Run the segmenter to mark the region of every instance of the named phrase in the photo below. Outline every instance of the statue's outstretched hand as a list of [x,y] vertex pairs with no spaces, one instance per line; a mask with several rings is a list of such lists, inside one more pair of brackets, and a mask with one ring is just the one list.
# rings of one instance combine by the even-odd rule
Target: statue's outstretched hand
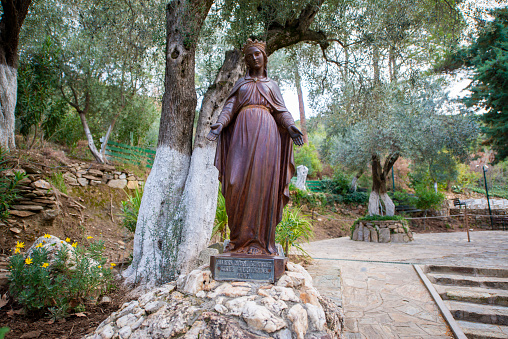
[[223,125],[220,123],[216,123],[210,126],[210,131],[207,136],[206,138],[210,141],[215,141],[221,132],[223,128]]
[[304,144],[303,138],[303,134],[302,133],[295,125],[292,125],[287,128],[287,129],[290,135],[293,140],[294,144],[300,146]]

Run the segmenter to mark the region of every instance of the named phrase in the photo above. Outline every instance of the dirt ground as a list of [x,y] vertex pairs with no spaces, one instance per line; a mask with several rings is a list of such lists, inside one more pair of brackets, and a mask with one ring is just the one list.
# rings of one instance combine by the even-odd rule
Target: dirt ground
[[[122,227],[120,218],[121,202],[128,195],[124,190],[114,189],[106,185],[77,187],[67,186],[68,199],[63,195],[59,197],[61,213],[52,224],[44,223],[37,215],[22,219],[12,217],[5,223],[0,223],[0,273],[6,271],[8,264],[8,257],[17,240],[24,242],[28,248],[36,238],[47,233],[64,239],[68,237],[81,244],[88,242],[87,237],[91,235],[95,239],[103,239],[106,243],[106,254],[109,262],[117,263],[118,273],[127,265],[132,251],[133,236]],[[111,313],[115,311],[128,300],[119,275],[115,283],[117,288],[108,295],[111,301],[97,304],[86,305],[86,312],[75,314],[54,323],[47,317],[37,318],[26,315],[22,312],[21,306],[8,296],[6,280],[0,280],[0,327],[9,327],[10,331],[4,338],[79,338],[92,331]],[[358,205],[356,206],[336,206],[332,209],[310,211],[304,207],[302,212],[310,217],[314,228],[314,241],[345,236],[349,236],[349,229],[354,220],[366,214],[366,206]],[[75,161],[67,158],[63,151],[52,148],[46,148],[35,152],[19,151],[11,156],[11,164],[28,163],[38,168],[46,178],[50,178],[52,173],[65,170],[66,166]],[[412,222],[412,230],[418,232],[431,232],[462,231],[460,221],[435,219],[426,222],[425,227],[421,221]],[[291,259],[304,264],[309,260],[299,256]],[[22,233],[14,233],[9,230],[14,227],[22,229]],[[73,201],[78,203],[85,208],[78,208]],[[2,305],[2,298],[8,304]]]

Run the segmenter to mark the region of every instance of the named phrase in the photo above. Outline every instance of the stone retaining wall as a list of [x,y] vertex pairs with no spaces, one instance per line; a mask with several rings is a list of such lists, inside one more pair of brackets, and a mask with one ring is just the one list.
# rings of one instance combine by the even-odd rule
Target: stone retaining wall
[[[26,178],[20,181],[19,184],[16,188],[18,197],[10,207],[9,213],[14,216],[23,218],[31,216],[39,213],[43,213],[43,218],[49,220],[55,219],[59,212],[54,191],[49,183],[42,179],[42,174],[28,174]],[[0,176],[14,177],[14,172],[26,173],[25,169],[15,169],[13,170],[8,170],[0,173]],[[10,230],[16,233],[20,233],[20,230],[14,228]]]
[[361,221],[357,223],[355,228],[352,233],[352,240],[359,241],[388,243],[390,242],[399,243],[413,241],[413,235],[409,228],[407,220],[382,220],[372,221]]
[[63,176],[67,184],[74,186],[85,186],[89,185],[96,186],[102,184],[106,184],[110,187],[124,189],[122,188],[134,189],[144,185],[144,179],[138,177],[132,173],[117,171],[114,166],[104,165],[91,165],[87,163],[77,163],[69,165],[69,171],[64,172]]

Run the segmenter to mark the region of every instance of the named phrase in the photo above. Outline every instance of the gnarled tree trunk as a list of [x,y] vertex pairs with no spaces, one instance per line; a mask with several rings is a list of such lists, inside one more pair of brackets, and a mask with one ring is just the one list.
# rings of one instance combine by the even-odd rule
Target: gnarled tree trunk
[[400,155],[397,151],[388,155],[383,166],[381,166],[381,160],[378,154],[372,155],[371,163],[372,171],[372,178],[373,182],[372,189],[369,199],[369,215],[383,215],[382,210],[383,210],[381,202],[384,204],[385,215],[393,216],[395,212],[395,206],[391,199],[387,193],[387,180],[390,170]]
[[167,23],[165,92],[163,98],[158,145],[152,169],[146,182],[139,212],[134,242],[133,264],[123,273],[127,283],[141,282],[148,285],[159,284],[173,279],[178,275],[177,260],[184,221],[181,213],[191,213],[182,202],[182,196],[189,171],[192,151],[192,131],[197,99],[195,88],[195,50],[201,27],[214,0],[171,1],[167,7]]

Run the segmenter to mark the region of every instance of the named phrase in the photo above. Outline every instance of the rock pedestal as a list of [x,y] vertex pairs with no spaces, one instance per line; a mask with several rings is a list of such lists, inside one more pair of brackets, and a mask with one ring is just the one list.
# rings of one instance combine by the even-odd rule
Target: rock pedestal
[[343,310],[326,297],[322,297],[312,284],[312,278],[304,268],[299,265],[287,263],[287,272],[274,284],[231,281],[222,283],[212,279],[211,272],[207,266],[203,266],[184,276],[180,276],[178,280],[148,291],[137,300],[124,304],[119,311],[113,313],[92,333],[86,336],[85,339],[132,338],[179,338],[194,339],[221,338],[225,339],[250,338],[276,338],[280,339],[303,338],[342,338],[343,326]]

